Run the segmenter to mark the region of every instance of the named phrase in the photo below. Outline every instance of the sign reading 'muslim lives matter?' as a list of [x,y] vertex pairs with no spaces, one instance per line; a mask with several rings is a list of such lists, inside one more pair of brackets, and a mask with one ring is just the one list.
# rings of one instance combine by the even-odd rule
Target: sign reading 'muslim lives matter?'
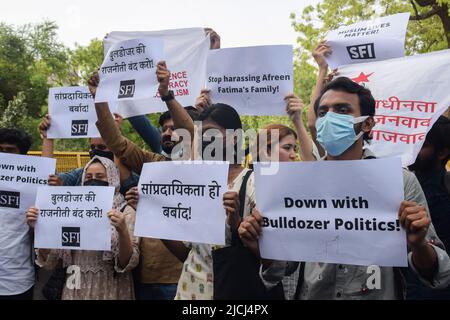
[[400,13],[398,14],[377,18],[373,20],[360,22],[346,26],[342,26],[335,30],[330,31],[326,37],[327,43],[332,47],[332,54],[325,58],[332,69],[345,65],[366,62],[371,62],[401,57],[404,57],[404,46],[407,27],[409,19],[410,13]]
[[406,235],[398,220],[398,210],[404,197],[402,168],[400,158],[347,161],[325,161],[298,163],[280,163],[279,172],[275,175],[261,175],[261,164],[255,164],[255,174],[257,205],[263,216],[263,231],[260,240],[260,251],[263,258],[287,261],[297,261],[331,263],[340,263],[354,265],[407,266],[407,256]]
[[128,40],[116,43],[112,45],[106,55],[99,72],[100,79],[100,83],[96,93],[95,102],[111,102],[125,100],[138,100],[152,97],[157,90],[158,86],[158,82],[156,76],[156,71],[157,63],[163,59],[163,40],[158,38],[143,38]]
[[95,109],[94,100],[87,86],[75,86],[73,87],[55,87],[49,89],[48,104],[49,102],[49,114],[51,118],[51,125],[47,133],[48,138],[52,139],[59,138],[78,138],[101,137],[95,124],[97,117]]
[[171,161],[169,162],[157,162],[144,164],[139,183],[139,198],[134,235],[145,237],[221,245],[225,245],[225,223],[226,215],[223,206],[223,195],[227,190],[228,163],[212,163],[202,164],[194,162],[188,164]]
[[293,92],[293,49],[291,45],[275,45],[273,46],[259,46],[253,47],[231,48],[210,51],[207,64],[207,82],[206,87],[211,90],[209,95],[214,103],[225,103],[232,106],[242,115],[286,115],[286,107],[285,96]]
[[0,153],[0,212],[2,208],[7,212],[19,211],[23,212],[33,205],[35,200],[36,191],[39,186],[47,185],[48,181],[48,176],[55,173],[56,163],[56,159],[3,153]]
[[53,187],[42,187],[38,189],[36,199],[36,206],[39,210],[38,217],[35,228],[35,248],[111,251],[111,224],[106,212],[111,210],[113,203],[114,187],[98,187],[94,186],[72,187]]

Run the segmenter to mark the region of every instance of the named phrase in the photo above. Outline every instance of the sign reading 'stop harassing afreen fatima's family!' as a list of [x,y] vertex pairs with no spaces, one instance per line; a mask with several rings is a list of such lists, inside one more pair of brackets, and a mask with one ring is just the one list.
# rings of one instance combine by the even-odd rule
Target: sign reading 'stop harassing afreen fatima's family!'
[[113,44],[110,48],[99,71],[100,83],[96,93],[95,102],[109,102],[125,100],[136,100],[148,98],[153,96],[158,87],[158,83],[156,75],[156,69],[157,63],[163,59],[163,40],[158,38],[144,38],[123,41]]
[[285,115],[286,103],[283,98],[293,91],[293,50],[291,45],[276,45],[272,46],[259,46],[253,47],[231,48],[210,51],[207,64],[207,88],[211,90],[210,95],[213,102],[230,104],[242,115]]

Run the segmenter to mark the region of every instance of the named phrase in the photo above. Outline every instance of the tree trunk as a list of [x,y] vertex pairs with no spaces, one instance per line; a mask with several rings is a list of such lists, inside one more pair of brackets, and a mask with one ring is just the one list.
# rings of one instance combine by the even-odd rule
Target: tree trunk
[[444,5],[440,11],[439,10],[438,15],[441,20],[443,26],[444,32],[447,42],[447,48],[449,48],[450,50],[450,17],[448,13],[448,6],[446,5]]
[[[422,7],[432,6],[432,10],[429,12],[420,16],[416,16],[411,20],[422,20],[427,19],[431,16],[435,14],[439,17],[442,23],[445,37],[447,41],[447,48],[450,48],[450,18],[447,4],[442,5],[438,5],[437,0],[414,0],[418,5]],[[413,0],[411,2],[416,10]],[[417,15],[417,9],[416,12]]]

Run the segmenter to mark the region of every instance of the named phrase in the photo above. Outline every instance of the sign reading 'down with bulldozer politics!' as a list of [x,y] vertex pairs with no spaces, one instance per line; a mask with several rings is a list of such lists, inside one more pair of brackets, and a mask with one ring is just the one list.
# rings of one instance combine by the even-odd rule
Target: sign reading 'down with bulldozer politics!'
[[47,185],[48,176],[55,173],[56,160],[54,159],[3,153],[0,153],[0,211],[5,211],[7,214],[12,213],[24,213],[30,206],[34,204],[36,193],[37,186]]

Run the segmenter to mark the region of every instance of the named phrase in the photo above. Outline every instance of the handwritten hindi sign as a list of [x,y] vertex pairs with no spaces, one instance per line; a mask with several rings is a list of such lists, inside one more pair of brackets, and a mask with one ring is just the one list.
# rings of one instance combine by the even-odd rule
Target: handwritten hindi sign
[[376,125],[372,131],[372,140],[368,148],[378,157],[402,156],[403,165],[407,166],[415,162],[416,157],[424,142],[427,133],[436,120],[450,105],[450,93],[449,89],[450,82],[448,75],[450,71],[450,50],[443,50],[432,53],[363,64],[344,66],[338,70],[340,75],[349,77],[354,81],[369,88],[376,100]]
[[330,31],[326,37],[327,43],[331,46],[333,53],[326,59],[329,65],[333,69],[343,65],[366,62],[370,62],[400,57],[404,57],[404,47],[406,31],[410,13],[401,13],[383,17],[374,20],[361,22],[346,26],[342,26],[335,30]]
[[157,63],[162,60],[163,54],[163,40],[154,38],[143,38],[123,41],[115,44],[110,48],[101,67],[99,72],[100,78],[100,83],[96,93],[95,102],[102,102],[136,99],[150,98],[158,87],[158,83],[155,72]]
[[[164,41],[164,57],[171,73],[169,89],[173,91],[176,98],[182,105],[186,106],[193,105],[205,83],[207,54],[210,46],[210,38],[206,36],[203,28],[188,28],[184,29],[180,29],[156,31],[120,32],[114,31],[108,34],[104,41],[105,57],[110,47],[118,42],[131,39],[150,37],[160,39]],[[117,106],[119,113],[125,118],[137,115],[146,114],[156,112],[163,112],[167,110],[166,104],[160,100],[157,90],[153,90],[152,97],[138,100],[121,100],[114,102]]]
[[55,159],[37,157],[4,153],[0,153],[0,210],[7,212],[24,212],[35,203],[36,191],[39,186],[47,185],[48,176],[55,173],[56,163]]
[[48,104],[49,102],[49,113],[51,117],[51,125],[47,133],[49,139],[60,138],[74,138],[101,137],[95,124],[97,117],[93,98],[89,91],[88,87],[82,86],[76,87],[57,87],[49,89]]
[[240,115],[286,115],[286,103],[283,98],[293,91],[293,50],[291,45],[277,45],[275,46],[264,46],[222,49],[210,51],[207,66],[207,88],[211,90],[210,97],[216,103],[220,102],[228,104],[237,109]]
[[35,227],[35,247],[39,248],[60,249],[87,250],[111,251],[111,227],[107,212],[111,210],[113,202],[114,187],[58,187],[48,186],[46,187],[40,187],[37,192],[36,202],[36,206],[39,210],[39,214]]
[[227,190],[228,163],[200,164],[196,163],[184,164],[173,162],[144,163],[138,186],[139,190],[139,201],[137,209],[135,232],[136,236],[186,241],[200,243],[225,245],[225,220],[226,216],[223,206],[223,195]]
[[400,158],[382,159],[347,161],[326,161],[295,163],[280,163],[278,175],[261,175],[261,164],[255,164],[255,175],[257,203],[263,217],[263,231],[260,241],[261,257],[278,260],[350,264],[355,265],[407,266],[407,257],[406,236],[397,219],[398,209],[403,198],[403,179]]

